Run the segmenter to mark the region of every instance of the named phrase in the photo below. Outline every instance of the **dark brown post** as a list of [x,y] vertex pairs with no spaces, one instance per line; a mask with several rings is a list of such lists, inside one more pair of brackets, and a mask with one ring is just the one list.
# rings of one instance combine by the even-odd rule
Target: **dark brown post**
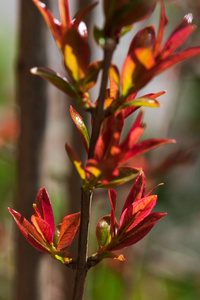
[[[46,117],[47,95],[46,83],[36,76],[30,74],[30,68],[37,66],[43,66],[47,65],[46,60],[46,47],[45,38],[46,24],[31,0],[21,0],[19,12],[19,49],[17,61],[17,76],[16,80],[17,88],[17,102],[19,106],[20,114],[20,134],[18,148],[18,179],[16,209],[27,218],[30,218],[32,211],[32,203],[34,202],[36,194],[40,186],[40,171],[42,146],[45,128]],[[37,274],[41,254],[29,245],[16,227],[16,239],[17,243],[16,252],[16,262],[17,266],[16,273],[16,289],[14,293],[14,300],[38,300],[38,293]]]

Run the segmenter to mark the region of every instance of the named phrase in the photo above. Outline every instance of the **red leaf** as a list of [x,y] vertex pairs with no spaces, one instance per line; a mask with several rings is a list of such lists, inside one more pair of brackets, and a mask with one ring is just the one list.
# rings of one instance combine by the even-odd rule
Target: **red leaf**
[[82,118],[71,105],[70,107],[70,114],[77,128],[78,129],[81,136],[81,139],[83,143],[83,145],[86,151],[86,153],[88,153],[89,149],[90,140],[88,132],[84,122]]
[[147,217],[155,205],[156,204],[157,196],[155,195],[151,195],[153,196],[146,197],[138,200],[134,202],[128,207],[124,210],[121,216],[119,224],[118,232],[118,236],[123,232],[124,232],[128,233],[131,229],[135,227],[146,217]]
[[26,218],[21,215],[21,214],[10,208],[8,208],[9,211],[13,217],[19,228],[26,239],[32,246],[41,251],[45,253],[49,253],[49,251],[44,241],[41,236],[36,230],[26,219]]
[[52,208],[48,194],[45,188],[43,187],[38,191],[35,202],[42,219],[48,223],[51,229],[52,233],[54,232],[54,220]]
[[92,3],[86,7],[81,10],[77,12],[73,19],[73,26],[74,28],[78,28],[79,25],[88,14],[98,3],[99,2],[95,2],[93,3]]
[[70,77],[77,82],[84,78],[87,75],[88,71],[89,59],[90,53],[90,49],[87,42],[84,37],[82,37],[78,31],[72,28],[73,29],[68,30],[65,36],[65,42],[63,46],[64,60],[65,66],[67,70]]
[[48,223],[41,218],[40,217],[36,217],[33,215],[32,214],[31,220],[33,224],[36,229],[47,242],[51,245],[53,242],[53,232],[50,227]]
[[112,65],[109,70],[110,89],[110,97],[114,99],[116,99],[118,95],[119,91],[120,77],[119,71],[117,67],[118,66]]
[[178,53],[170,56],[169,59],[162,61],[161,62],[157,67],[156,69],[156,73],[155,74],[157,75],[165,70],[170,67],[186,59],[200,54],[200,47],[192,47]]
[[33,1],[39,10],[48,26],[59,48],[61,49],[62,42],[61,29],[61,23],[57,20],[54,17],[51,13],[47,8],[45,4],[37,0],[33,0]]
[[165,12],[165,6],[163,0],[161,3],[161,14],[159,28],[157,38],[156,44],[155,45],[154,54],[156,57],[158,53],[162,43],[164,31],[164,29],[168,22],[168,19]]
[[113,249],[109,249],[110,251],[119,250],[127,247],[132,245],[136,243],[145,237],[156,223],[167,214],[165,213],[152,213],[148,216],[140,223],[127,234],[123,235],[122,237],[116,245],[111,248]]
[[143,171],[141,171],[138,176],[125,202],[123,207],[122,212],[134,202],[140,199],[144,196],[145,184],[145,179]]
[[124,157],[121,159],[120,163],[123,163],[127,161],[133,157],[137,155],[141,154],[159,146],[170,143],[175,143],[176,141],[172,139],[148,139],[150,140],[145,140],[137,144],[131,149],[125,153]]
[[65,34],[67,30],[71,27],[70,15],[69,8],[68,0],[59,0],[59,8],[60,16],[62,27],[62,32],[63,30],[62,34]]
[[192,16],[193,15],[189,14],[185,16],[181,24],[174,30],[169,38],[161,51],[160,56],[161,60],[163,60],[169,57],[179,46],[183,44],[183,43],[191,34],[195,29],[197,27],[194,25],[189,24],[192,22]]
[[126,155],[127,157],[129,153],[129,149],[132,149],[135,145],[143,133],[145,129],[145,128],[144,124],[140,123],[142,122],[143,115],[143,111],[141,110],[138,116],[130,130],[127,136],[120,146],[121,150],[121,158],[120,163],[125,162],[126,160]]
[[106,128],[102,134],[99,137],[96,144],[95,149],[95,159],[100,160],[105,159],[109,156],[111,155],[112,156],[116,154],[116,151],[120,151],[118,147],[120,139],[121,133],[124,123],[123,117],[121,113],[120,113],[116,116],[112,117],[111,116],[107,122],[106,127]]
[[76,236],[78,232],[80,224],[80,216],[81,216],[80,212],[74,214],[68,215],[63,219],[61,227],[60,232],[57,249],[58,251],[64,248],[69,248],[72,242]]
[[115,218],[116,206],[117,196],[116,192],[112,189],[110,189],[109,192],[109,196],[111,204],[111,216],[110,220],[111,234],[113,236],[115,236]]

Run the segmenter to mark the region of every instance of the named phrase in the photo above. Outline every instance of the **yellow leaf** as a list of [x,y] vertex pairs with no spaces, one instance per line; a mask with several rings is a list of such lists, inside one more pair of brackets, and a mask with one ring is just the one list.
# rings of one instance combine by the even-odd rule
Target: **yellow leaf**
[[135,54],[137,58],[144,67],[148,70],[152,68],[155,64],[155,60],[152,49],[151,47],[147,47],[143,48],[139,48],[135,49]]

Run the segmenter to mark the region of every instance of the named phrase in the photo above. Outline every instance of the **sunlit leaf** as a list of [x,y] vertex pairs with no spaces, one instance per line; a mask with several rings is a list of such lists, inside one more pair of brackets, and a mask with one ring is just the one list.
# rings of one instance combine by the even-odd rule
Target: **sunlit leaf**
[[90,50],[87,42],[84,37],[81,36],[77,30],[73,29],[67,31],[66,36],[66,43],[65,43],[63,51],[64,55],[64,63],[70,77],[74,79],[77,82],[82,79],[87,75],[89,62]]
[[46,245],[44,241],[37,231],[36,230],[26,219],[26,218],[21,215],[21,214],[10,208],[8,208],[9,211],[13,217],[19,228],[26,239],[32,246],[41,251],[45,253],[49,253],[49,250]]
[[115,99],[116,98],[117,98],[119,92],[120,80],[120,76],[118,68],[114,65],[112,65],[109,70],[110,87],[110,97]]
[[35,202],[38,210],[39,210],[41,216],[49,225],[53,234],[54,231],[54,219],[53,212],[50,200],[47,192],[45,188],[43,187],[38,191]]
[[90,142],[90,138],[86,127],[82,118],[75,110],[71,105],[70,107],[70,113],[73,120],[76,126],[80,133],[84,148],[88,154]]
[[120,219],[118,231],[118,235],[120,235],[124,232],[128,233],[131,229],[135,227],[146,217],[147,217],[155,205],[156,203],[157,197],[156,195],[152,195],[144,198],[142,198],[134,202],[124,210],[122,214]]
[[85,180],[86,177],[84,168],[82,162],[75,151],[67,144],[66,143],[65,147],[68,155],[70,159],[74,164],[82,180]]
[[41,218],[40,217],[36,217],[33,215],[32,214],[31,220],[34,226],[44,239],[45,240],[51,245],[53,241],[53,233],[49,224]]
[[180,52],[176,54],[171,55],[169,58],[169,59],[162,61],[161,62],[156,69],[156,75],[157,75],[165,70],[170,67],[186,59],[200,54],[200,47],[192,47],[194,48],[189,48]]
[[183,44],[183,43],[192,33],[196,28],[196,26],[191,24],[192,22],[192,14],[189,14],[184,17],[182,22],[177,26],[168,39],[162,50],[161,59],[163,60],[169,57],[179,46]]
[[86,91],[90,89],[95,85],[100,71],[103,65],[103,62],[101,61],[97,61],[92,63],[88,66],[88,72],[83,81],[83,91]]
[[134,72],[136,68],[136,64],[135,63],[131,57],[132,56],[128,55],[125,60],[123,65],[121,75],[122,93],[123,96],[127,96],[129,92],[129,91],[134,85],[134,83],[132,79],[133,75]]
[[42,15],[50,30],[60,50],[62,46],[62,42],[61,23],[57,20],[56,20],[49,10],[47,8],[45,4],[40,1],[36,0],[33,0],[33,1]]
[[62,222],[60,232],[57,249],[58,251],[64,248],[68,248],[69,247],[76,236],[79,229],[80,223],[80,213],[77,213],[73,214],[65,216]]
[[128,197],[127,197],[123,207],[122,210],[122,212],[134,202],[144,197],[145,183],[144,172],[142,171],[141,170],[130,192],[129,193]]
[[59,9],[60,17],[62,25],[62,30],[65,31],[61,33],[64,34],[65,34],[68,29],[70,29],[71,25],[70,14],[68,0],[59,0]]

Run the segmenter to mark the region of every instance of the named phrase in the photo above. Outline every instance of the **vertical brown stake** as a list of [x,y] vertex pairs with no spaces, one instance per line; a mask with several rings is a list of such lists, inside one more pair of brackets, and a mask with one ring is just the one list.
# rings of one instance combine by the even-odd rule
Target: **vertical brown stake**
[[[42,146],[44,134],[46,118],[46,102],[47,94],[46,83],[38,77],[30,74],[30,68],[37,66],[43,66],[47,65],[46,60],[46,52],[45,37],[46,25],[33,2],[29,0],[20,0],[19,25],[19,49],[17,63],[17,74],[16,78],[17,90],[17,101],[20,111],[20,134],[18,146],[18,175],[17,198],[16,209],[27,218],[30,218],[32,211],[32,204],[35,200],[35,197],[40,186],[40,171]],[[29,245],[16,227],[17,242],[16,253],[16,263],[17,267],[15,281],[16,285],[16,289],[14,293],[14,300],[39,300],[38,295],[37,275],[41,253]],[[48,5],[48,1],[44,2]]]

